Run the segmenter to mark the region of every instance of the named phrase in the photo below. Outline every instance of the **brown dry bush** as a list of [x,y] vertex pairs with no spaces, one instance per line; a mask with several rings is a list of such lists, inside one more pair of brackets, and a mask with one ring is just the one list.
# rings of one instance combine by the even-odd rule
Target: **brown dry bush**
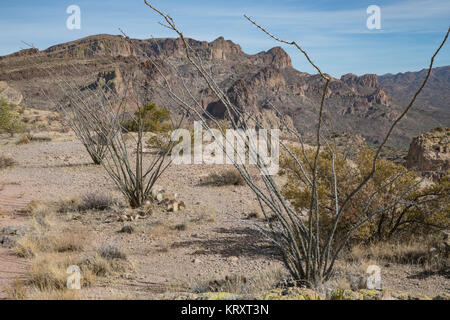
[[228,169],[218,174],[214,173],[212,173],[207,176],[201,184],[203,185],[224,186],[231,185],[240,186],[245,185],[245,181],[244,180],[240,174],[236,169]]
[[4,290],[7,295],[10,299],[17,300],[22,300],[26,299],[27,295],[27,290],[25,286],[25,282],[17,277],[16,277],[13,282],[9,287],[5,287]]
[[256,295],[266,292],[276,287],[286,279],[286,272],[280,268],[276,268],[266,272],[259,273],[250,277],[245,276],[241,274],[237,274],[226,276],[221,279],[216,279],[204,281],[203,280],[190,285],[191,291],[195,293],[218,292],[226,292],[235,294]]
[[116,259],[121,259],[126,260],[127,256],[125,252],[121,249],[120,245],[119,245],[115,243],[114,244],[110,244],[101,247],[97,250],[101,257],[111,260]]
[[89,210],[102,211],[106,210],[110,208],[116,203],[114,199],[109,195],[101,193],[95,192],[90,192],[92,193],[88,193],[83,196],[81,202],[78,207],[79,212],[80,211],[87,211]]
[[0,169],[4,169],[12,166],[16,164],[16,162],[12,157],[5,155],[0,155]]
[[446,248],[441,239],[429,236],[420,239],[416,239],[408,241],[388,241],[378,242],[366,245],[354,245],[349,251],[347,259],[359,263],[366,261],[376,261],[379,263],[391,263],[403,265],[412,265],[421,266],[426,273],[445,272],[450,267],[449,254],[448,248]]
[[26,144],[30,143],[32,139],[32,136],[30,134],[26,133],[22,134],[21,134],[16,142],[17,145]]

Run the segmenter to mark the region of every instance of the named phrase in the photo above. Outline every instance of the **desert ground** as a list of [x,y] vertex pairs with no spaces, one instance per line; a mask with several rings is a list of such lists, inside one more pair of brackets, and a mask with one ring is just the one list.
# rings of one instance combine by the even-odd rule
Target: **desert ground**
[[[6,154],[14,159],[15,165],[0,170],[0,275],[0,299],[124,299],[253,298],[305,298],[303,288],[294,288],[289,282],[287,273],[275,247],[263,238],[254,225],[264,221],[256,199],[248,186],[234,184],[218,186],[203,183],[210,174],[233,169],[222,165],[171,165],[157,183],[167,194],[171,194],[186,205],[178,212],[169,212],[165,205],[152,203],[140,211],[127,208],[125,200],[101,166],[93,165],[84,148],[72,133],[61,130],[39,133],[48,138],[17,144],[18,136],[1,135],[0,154]],[[364,293],[361,298],[400,299],[450,297],[450,281],[447,273],[427,273],[423,264],[414,262],[396,262],[385,258],[386,254],[369,255],[361,248],[355,248],[339,261],[335,276],[328,286],[332,289],[340,289],[353,295],[351,277],[360,273],[365,266],[375,263],[382,268],[383,291],[374,295]],[[113,198],[115,202],[106,208],[79,210],[77,204],[82,203],[89,193]],[[66,267],[73,264],[82,266],[82,290],[66,290]],[[412,243],[410,248],[402,248],[404,252],[421,250],[420,245]],[[327,297],[326,291],[316,293],[323,298]],[[394,250],[386,246],[385,251]]]

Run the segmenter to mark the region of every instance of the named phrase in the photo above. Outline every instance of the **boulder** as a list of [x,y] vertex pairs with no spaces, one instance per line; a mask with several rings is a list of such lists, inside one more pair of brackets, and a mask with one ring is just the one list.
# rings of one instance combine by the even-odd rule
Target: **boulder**
[[3,100],[8,103],[17,105],[21,103],[23,99],[23,97],[21,93],[15,89],[9,86],[7,82],[3,81],[0,81],[0,100]]
[[435,178],[442,177],[450,168],[450,128],[437,128],[423,134],[413,139],[406,160],[407,168],[421,172],[428,176]]

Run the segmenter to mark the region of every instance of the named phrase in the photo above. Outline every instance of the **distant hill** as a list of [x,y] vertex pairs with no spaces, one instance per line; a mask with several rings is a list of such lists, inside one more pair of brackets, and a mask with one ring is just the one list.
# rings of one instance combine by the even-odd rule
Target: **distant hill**
[[[271,102],[299,129],[312,134],[317,118],[316,114],[324,82],[319,76],[301,72],[293,68],[290,57],[282,48],[278,47],[252,55],[244,53],[239,45],[221,37],[211,42],[189,40],[190,44],[210,67],[217,81],[233,102],[251,111],[257,117],[267,119],[267,125],[278,126],[280,121],[268,107]],[[63,99],[63,93],[55,87],[48,74],[75,83],[93,85],[112,80],[120,83],[120,74],[117,67],[123,71],[138,69],[150,85],[157,75],[152,68],[133,47],[121,36],[98,35],[54,46],[42,51],[35,49],[25,50],[0,58],[0,78],[23,95],[23,104],[34,108],[48,109],[54,107],[43,94],[42,89],[55,101]],[[360,134],[371,143],[378,144],[392,122],[406,104],[423,79],[424,71],[380,76],[347,74],[338,79],[332,78],[326,98],[325,122],[330,130]],[[450,127],[450,95],[449,82],[450,67],[434,68],[432,78],[411,113],[402,121],[392,137],[391,145],[407,147],[413,137],[440,125]],[[190,83],[198,83],[198,76],[184,58],[183,43],[178,39],[153,39],[149,40],[131,40],[151,58],[168,57]],[[203,107],[218,117],[223,117],[224,108],[206,87],[196,87],[196,93],[202,100]],[[155,95],[152,99],[158,104],[168,101]],[[112,60],[103,59],[111,53]],[[77,70],[76,74],[69,70]]]

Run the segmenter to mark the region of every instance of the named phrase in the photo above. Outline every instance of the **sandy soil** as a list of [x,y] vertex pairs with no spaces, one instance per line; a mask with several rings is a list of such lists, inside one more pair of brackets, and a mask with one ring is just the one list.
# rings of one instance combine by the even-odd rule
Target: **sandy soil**
[[[176,213],[169,213],[162,208],[146,219],[129,222],[120,222],[114,219],[111,212],[92,212],[80,216],[66,215],[63,220],[74,230],[82,228],[89,234],[89,245],[87,250],[94,250],[102,244],[119,243],[135,266],[135,270],[112,283],[100,284],[88,289],[83,289],[83,298],[160,298],[169,297],[177,291],[188,291],[208,279],[223,279],[226,275],[239,274],[249,277],[282,268],[282,264],[273,247],[267,242],[262,240],[248,219],[248,214],[259,209],[251,190],[244,186],[232,186],[216,187],[200,185],[201,179],[212,172],[223,170],[223,166],[185,165],[173,165],[162,177],[158,184],[170,193],[178,193],[178,199],[186,202],[186,209]],[[23,145],[15,145],[12,139],[6,138],[0,142],[0,153],[9,153],[18,162],[16,166],[0,171],[0,208],[4,214],[0,218],[0,226],[30,224],[30,218],[19,214],[20,209],[32,200],[55,201],[66,197],[81,196],[89,191],[106,193],[121,197],[101,166],[90,165],[90,160],[82,145],[69,135],[55,137],[51,142],[32,143]],[[412,291],[429,295],[442,292],[450,292],[450,282],[448,278],[438,275],[427,277],[421,277],[419,268],[392,266],[383,268],[384,287]],[[0,249],[0,287],[8,286],[16,276],[23,276],[29,262],[16,256],[8,249]],[[133,234],[117,233],[125,225],[132,225],[136,230]],[[0,297],[5,298],[4,292]]]

